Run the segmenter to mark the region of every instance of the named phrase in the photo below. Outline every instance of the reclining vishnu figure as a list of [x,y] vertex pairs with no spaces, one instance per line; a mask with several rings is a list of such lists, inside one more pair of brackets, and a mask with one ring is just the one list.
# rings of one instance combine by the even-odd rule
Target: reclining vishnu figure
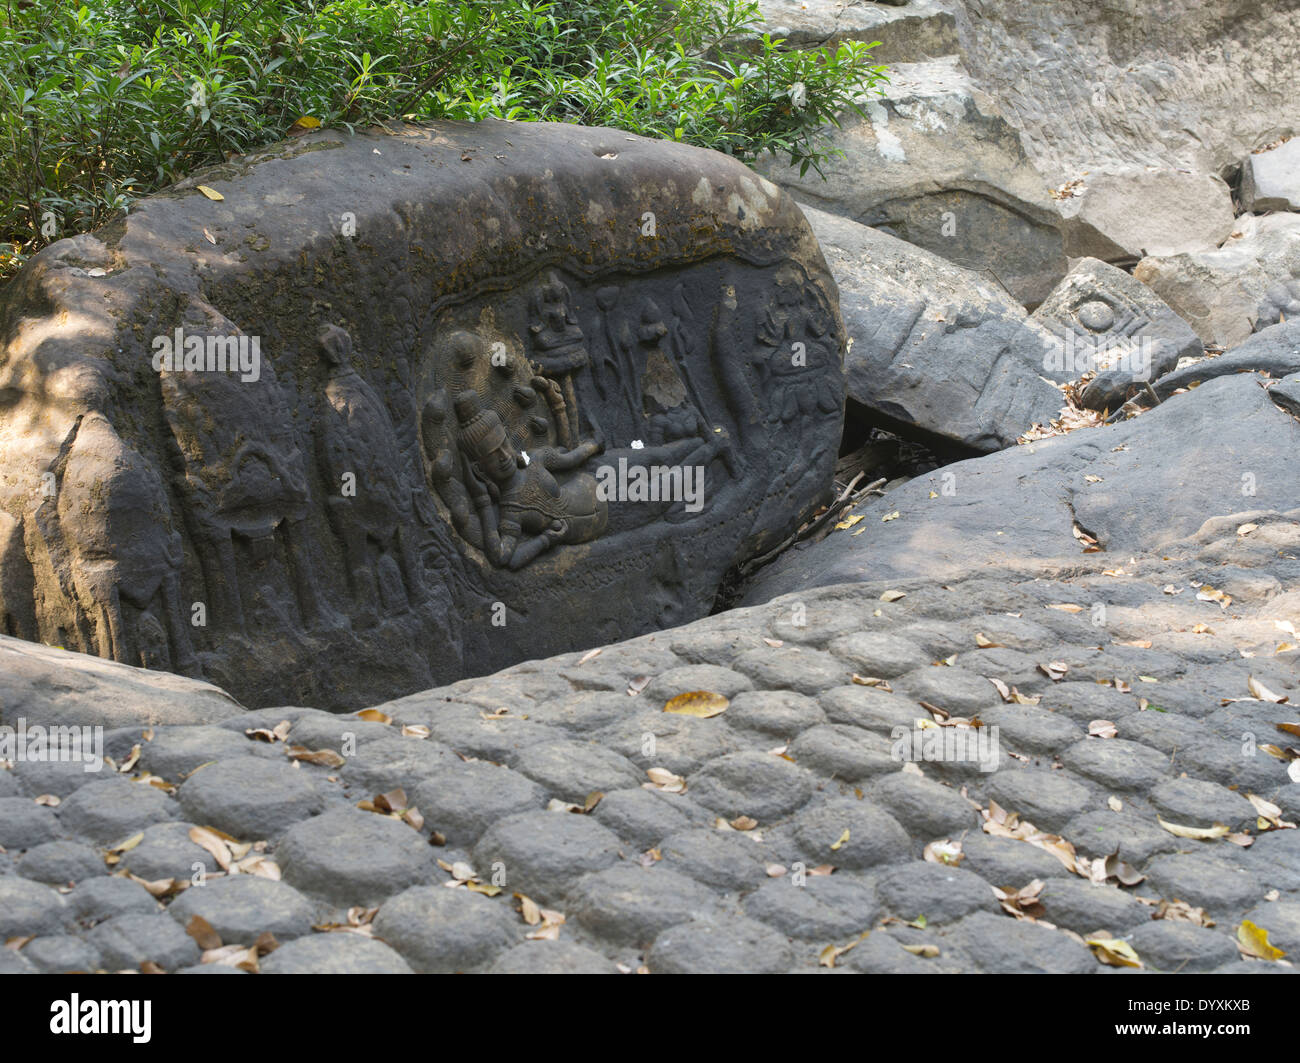
[[467,390],[457,394],[454,404],[460,429],[458,438],[465,465],[465,481],[482,523],[484,551],[495,565],[517,570],[554,545],[591,542],[605,530],[609,513],[605,502],[598,498],[595,477],[581,471],[560,481],[553,473],[574,471],[603,449],[598,442],[586,442],[570,450],[546,446],[529,455],[522,454],[511,440],[500,417],[493,409],[482,409],[477,391]]

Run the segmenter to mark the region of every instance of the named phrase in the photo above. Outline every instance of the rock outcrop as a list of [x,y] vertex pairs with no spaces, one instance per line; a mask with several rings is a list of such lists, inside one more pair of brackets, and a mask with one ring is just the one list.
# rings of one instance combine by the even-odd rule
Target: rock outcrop
[[844,340],[835,287],[803,215],[778,188],[721,154],[585,127],[488,122],[399,129],[397,135],[316,133],[206,171],[133,205],[124,223],[52,245],[31,262],[0,300],[0,606],[0,631],[122,661],[212,678],[252,706],[274,702],[355,706],[537,655],[608,641],[706,614],[729,567],[786,537],[829,487],[842,425]]

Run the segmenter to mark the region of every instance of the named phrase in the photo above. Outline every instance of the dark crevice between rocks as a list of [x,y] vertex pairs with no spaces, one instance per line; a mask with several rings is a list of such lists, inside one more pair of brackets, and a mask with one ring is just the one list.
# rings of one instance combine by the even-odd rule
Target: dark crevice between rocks
[[837,520],[852,504],[869,500],[943,466],[975,456],[979,453],[947,441],[907,438],[898,431],[901,424],[849,398],[846,405],[845,418],[830,503],[819,507],[797,531],[767,552],[732,567],[722,579],[709,615],[716,615],[732,608],[744,595],[751,578],[793,548],[822,539],[832,531]]

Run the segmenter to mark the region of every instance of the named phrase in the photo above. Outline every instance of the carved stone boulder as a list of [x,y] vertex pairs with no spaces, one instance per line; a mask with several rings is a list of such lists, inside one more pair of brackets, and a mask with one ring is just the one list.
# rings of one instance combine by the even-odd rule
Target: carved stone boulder
[[842,425],[844,335],[835,285],[804,217],[784,193],[727,156],[597,128],[496,122],[402,127],[352,136],[323,131],[230,161],[134,204],[124,220],[46,248],[0,297],[0,633],[215,681],[249,705],[304,703],[353,708],[535,657],[617,640],[706,615],[730,569],[785,538],[828,493]]

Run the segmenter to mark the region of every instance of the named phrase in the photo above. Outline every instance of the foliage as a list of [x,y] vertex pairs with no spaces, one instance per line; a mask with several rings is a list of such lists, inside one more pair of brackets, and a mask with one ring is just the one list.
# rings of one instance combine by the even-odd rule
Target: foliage
[[131,199],[168,184],[201,166],[282,138],[298,123],[353,128],[391,119],[544,120],[608,126],[713,148],[749,160],[769,151],[819,171],[827,150],[815,134],[884,80],[884,68],[870,65],[869,45],[854,42],[819,51],[794,51],[758,32],[759,12],[752,0],[277,0],[248,4],[219,0],[0,0],[0,280],[48,241],[93,228],[129,206]]

